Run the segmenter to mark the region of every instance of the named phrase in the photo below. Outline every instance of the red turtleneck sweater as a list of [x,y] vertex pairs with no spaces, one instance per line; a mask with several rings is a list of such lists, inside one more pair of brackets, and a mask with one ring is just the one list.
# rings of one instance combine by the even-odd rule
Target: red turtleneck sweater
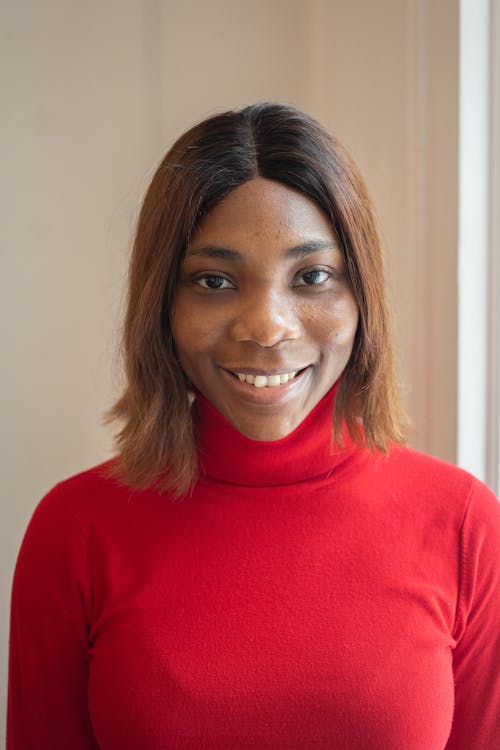
[[153,491],[134,491],[102,476],[102,465],[58,484],[40,503],[31,521],[20,552],[13,584],[7,748],[11,750],[290,750],[498,750],[500,743],[500,506],[491,491],[464,471],[406,448],[395,447],[388,457],[359,449],[349,442],[332,456],[329,452],[333,388],[293,433],[277,442],[256,442],[241,435],[202,397],[197,398],[200,450],[204,473],[192,497],[176,505]]

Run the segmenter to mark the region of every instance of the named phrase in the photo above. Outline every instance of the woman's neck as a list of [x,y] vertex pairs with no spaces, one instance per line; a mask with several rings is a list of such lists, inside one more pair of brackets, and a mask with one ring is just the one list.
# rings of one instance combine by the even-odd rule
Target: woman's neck
[[201,393],[197,393],[193,406],[196,433],[198,443],[201,475],[220,482],[240,485],[257,486],[288,485],[328,475],[356,449],[345,428],[341,447],[333,441],[333,409],[338,386],[337,382],[306,417],[289,435],[274,441],[263,441],[253,440],[240,433]]

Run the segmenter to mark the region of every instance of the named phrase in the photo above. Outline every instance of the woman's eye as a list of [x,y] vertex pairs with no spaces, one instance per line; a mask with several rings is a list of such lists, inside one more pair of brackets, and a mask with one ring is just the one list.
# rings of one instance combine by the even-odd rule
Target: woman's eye
[[313,269],[313,270],[302,273],[299,279],[298,286],[307,285],[314,286],[319,285],[323,283],[329,279],[331,275],[328,271],[321,269]]
[[193,281],[204,288],[209,289],[223,289],[232,288],[232,285],[230,281],[224,277],[213,274],[212,274],[199,277]]

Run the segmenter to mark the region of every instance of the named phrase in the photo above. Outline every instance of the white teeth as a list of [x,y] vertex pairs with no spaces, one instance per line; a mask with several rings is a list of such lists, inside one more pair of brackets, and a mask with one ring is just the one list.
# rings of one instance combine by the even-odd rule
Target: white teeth
[[293,371],[293,372],[276,375],[265,376],[263,375],[253,375],[241,373],[235,373],[235,374],[241,382],[246,382],[252,384],[257,388],[268,387],[275,387],[286,383],[295,378],[297,371]]

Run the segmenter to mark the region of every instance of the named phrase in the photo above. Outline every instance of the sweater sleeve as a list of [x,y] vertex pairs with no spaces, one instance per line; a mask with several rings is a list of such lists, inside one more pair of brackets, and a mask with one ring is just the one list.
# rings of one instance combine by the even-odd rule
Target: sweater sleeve
[[67,494],[59,484],[41,502],[36,509],[26,531],[17,560],[12,587],[7,728],[7,750],[97,750],[98,746],[93,736],[88,709],[87,692],[88,662],[88,614],[90,603],[88,572],[83,534],[67,503]]
[[461,530],[460,547],[459,590],[454,637],[457,643],[453,653],[453,667],[455,687],[455,705],[452,730],[445,750],[498,750],[500,746],[500,504],[491,491],[478,480],[474,481]]

